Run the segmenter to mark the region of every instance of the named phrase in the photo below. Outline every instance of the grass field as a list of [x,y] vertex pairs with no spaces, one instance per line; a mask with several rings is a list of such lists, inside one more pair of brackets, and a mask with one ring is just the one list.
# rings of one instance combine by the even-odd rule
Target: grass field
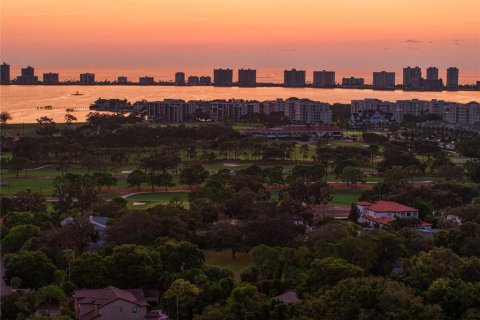
[[209,265],[230,269],[233,273],[236,281],[240,281],[240,275],[243,269],[253,264],[251,256],[247,253],[241,252],[236,252],[236,259],[232,259],[231,252],[230,250],[219,251],[209,250],[204,250],[205,260],[206,264]]
[[332,202],[333,204],[344,205],[350,205],[353,203],[357,202],[360,195],[363,191],[361,190],[351,189],[348,189],[344,190],[335,190],[335,192],[334,197]]

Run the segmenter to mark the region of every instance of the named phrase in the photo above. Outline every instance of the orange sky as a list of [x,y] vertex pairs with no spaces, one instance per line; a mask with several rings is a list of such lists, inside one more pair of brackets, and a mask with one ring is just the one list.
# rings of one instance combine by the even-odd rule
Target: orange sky
[[13,65],[78,66],[227,66],[329,68],[357,68],[394,69],[405,65],[436,66],[443,68],[451,65],[480,71],[480,0],[220,0],[1,0],[1,59]]

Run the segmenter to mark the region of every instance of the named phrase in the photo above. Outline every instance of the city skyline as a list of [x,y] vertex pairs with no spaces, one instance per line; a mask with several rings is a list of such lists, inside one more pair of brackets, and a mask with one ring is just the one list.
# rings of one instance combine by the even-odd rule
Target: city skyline
[[[442,80],[452,81],[449,86],[467,85],[478,85],[478,81],[467,71],[469,81],[460,82],[460,69],[452,66],[445,69],[444,78],[437,67],[431,66],[425,68],[417,66],[413,67],[409,66],[402,68],[401,72],[384,70],[362,71],[360,78],[355,70],[349,73],[348,79],[367,79],[372,80],[366,84],[371,84],[375,87],[395,87],[396,78],[402,76],[403,85],[411,88],[410,78],[417,78],[417,85],[422,86],[421,82],[426,81],[442,85]],[[95,83],[96,72],[79,72],[73,78],[70,72],[68,78],[60,79],[60,73],[40,67],[41,71],[30,65],[19,68],[17,78],[10,64],[2,62],[2,84],[8,84],[8,78],[15,84],[25,84],[22,79],[25,75],[32,76],[33,83],[41,83],[41,77],[33,80],[33,70],[37,70],[37,75],[43,74],[44,83],[51,84],[57,82],[76,82],[80,76],[80,84]],[[304,70],[293,68],[291,69],[282,69],[283,75],[283,83],[289,86],[302,86],[306,84],[321,87],[330,87],[345,81],[335,81],[336,70],[329,71],[317,69]],[[200,73],[206,72],[207,75],[199,76],[209,78],[213,75],[213,79],[220,77],[225,78],[215,84],[221,86],[230,86],[236,82],[240,86],[252,87],[259,83],[280,83],[277,81],[257,81],[257,68],[214,68],[207,71],[203,69]],[[141,82],[146,79],[151,84],[158,82],[174,83],[180,85],[187,83],[187,78],[198,77],[195,71],[185,73],[183,69],[172,74],[173,78],[165,79],[166,78],[156,79],[150,71],[143,75],[141,70],[137,70],[137,79]],[[110,79],[100,79],[96,82],[115,82],[125,84],[133,80],[131,75],[127,76],[120,70],[115,70],[118,74],[110,75]],[[302,78],[299,83],[290,83],[289,76],[292,72],[302,74]],[[341,78],[345,79],[345,71],[340,71]],[[86,76],[94,78],[87,81],[81,79]],[[372,77],[365,77],[365,72],[370,72]],[[269,77],[259,76],[260,79]],[[312,75],[307,78],[307,73]],[[414,72],[410,76],[410,70]]]
[[214,65],[220,67],[237,66],[298,68],[296,69],[330,68],[394,70],[407,65],[434,65],[444,69],[452,65],[468,70],[480,70],[479,23],[480,1],[465,0],[460,4],[447,1],[426,0],[421,2],[405,1],[359,1],[347,0],[340,2],[301,0],[294,3],[282,0],[242,1],[237,0],[224,2],[210,0],[200,1],[181,0],[173,2],[161,2],[150,0],[101,3],[91,0],[81,2],[52,0],[37,1],[29,0],[20,1],[4,0],[1,5],[1,18],[2,36],[0,41],[2,59],[14,65],[30,64],[52,67],[124,67],[155,66],[202,67]]

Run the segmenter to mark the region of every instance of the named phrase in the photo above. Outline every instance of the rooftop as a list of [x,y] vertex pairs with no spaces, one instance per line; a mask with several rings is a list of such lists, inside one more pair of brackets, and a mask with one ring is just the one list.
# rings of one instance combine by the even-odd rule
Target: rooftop
[[85,289],[75,290],[74,297],[79,304],[95,304],[100,308],[115,301],[119,299],[124,300],[139,306],[147,306],[145,299],[143,290],[139,288],[133,289],[121,289],[111,286],[101,289]]
[[379,201],[371,205],[367,208],[370,210],[376,212],[407,212],[418,211],[418,209],[407,206],[399,203],[387,201]]

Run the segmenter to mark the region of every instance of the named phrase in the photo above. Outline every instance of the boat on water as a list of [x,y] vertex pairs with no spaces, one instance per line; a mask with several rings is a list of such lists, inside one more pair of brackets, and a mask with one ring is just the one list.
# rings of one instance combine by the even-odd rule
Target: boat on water
[[76,93],[72,93],[72,95],[77,96],[83,95],[83,93],[81,93],[78,91],[74,92]]

